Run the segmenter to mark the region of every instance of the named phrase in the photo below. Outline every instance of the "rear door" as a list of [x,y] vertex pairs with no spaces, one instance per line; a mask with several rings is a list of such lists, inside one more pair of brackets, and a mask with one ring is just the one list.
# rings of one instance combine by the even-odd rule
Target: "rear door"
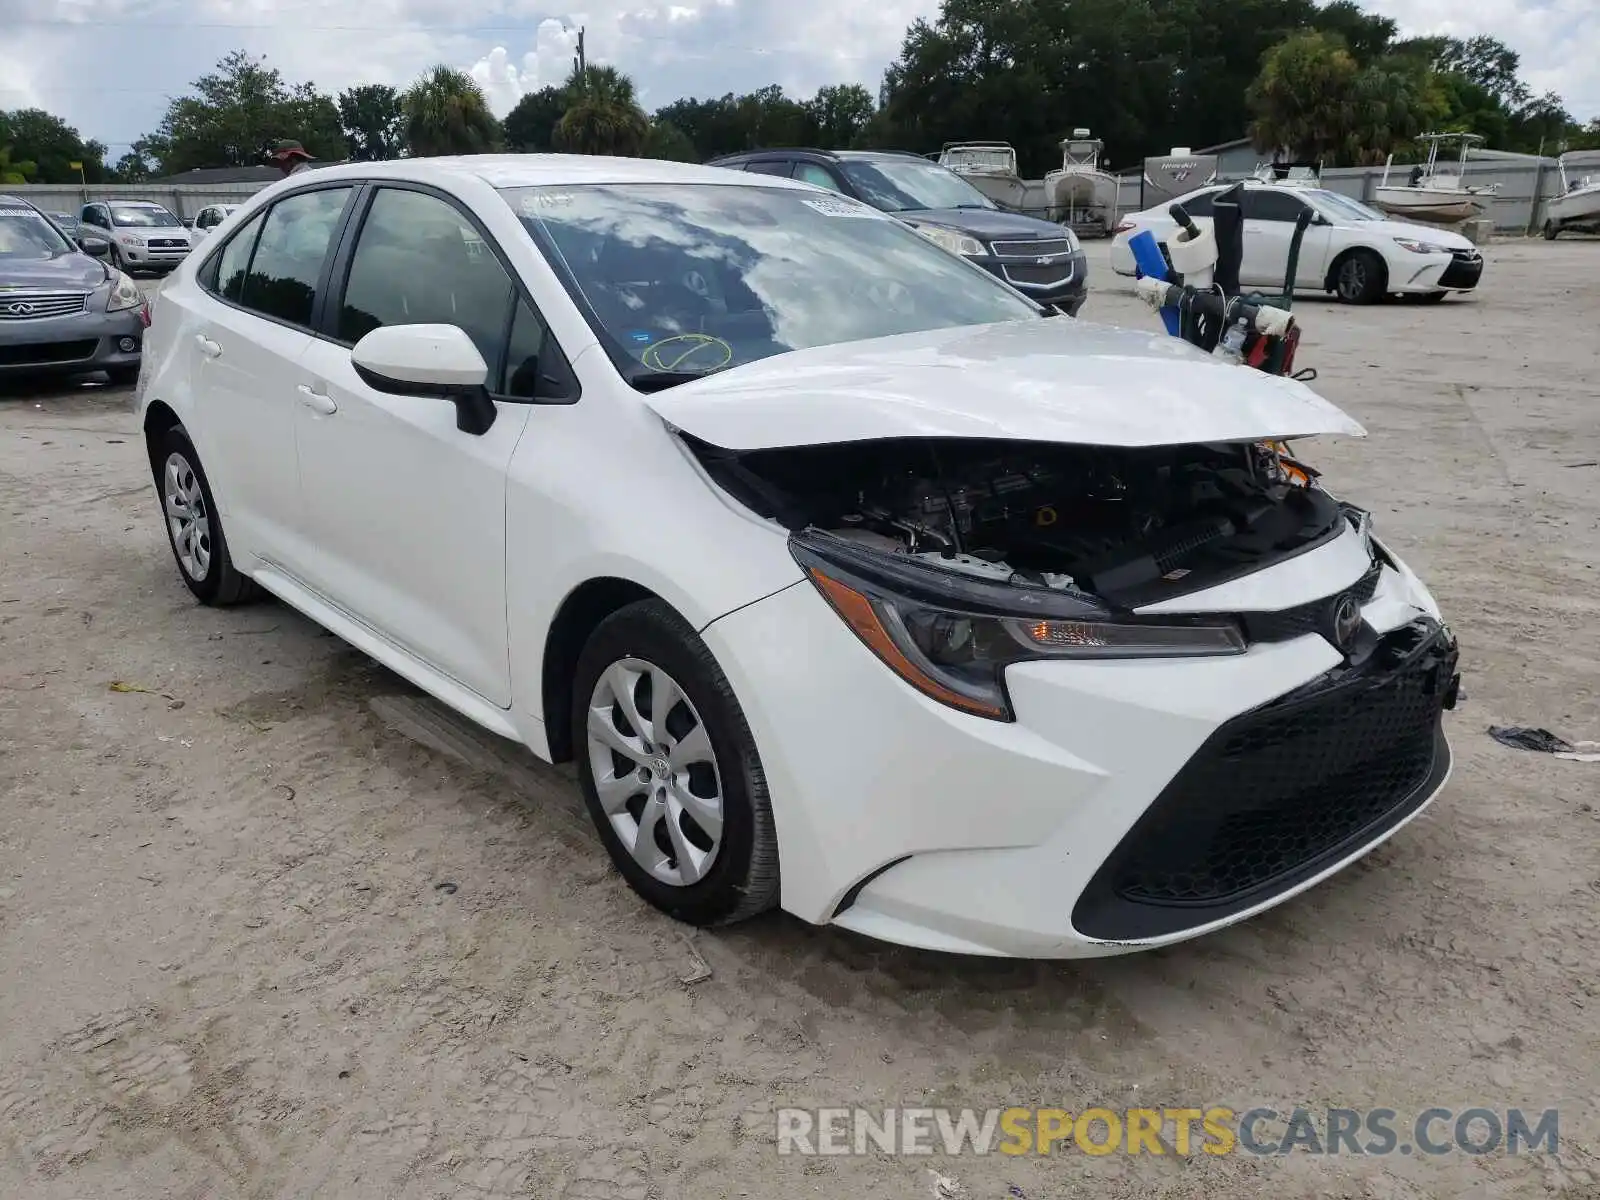
[[343,184],[288,195],[236,231],[201,271],[197,281],[207,294],[199,309],[189,353],[193,390],[200,410],[196,437],[238,558],[241,550],[294,571],[303,559],[307,532],[302,519],[293,422],[303,370],[299,362],[312,339],[310,331],[322,297],[332,242],[355,186]]
[[[511,703],[506,613],[506,474],[542,375],[558,356],[537,313],[513,281],[491,236],[451,197],[420,185],[377,186],[341,258],[342,293],[327,315],[324,338],[312,342],[304,358],[310,392],[295,414],[304,509],[317,531],[305,577],[318,591],[408,653],[501,709]],[[454,404],[438,396],[393,394],[369,387],[355,372],[349,348],[380,326],[448,323],[466,330],[489,366],[497,419],[480,435],[459,430]]]

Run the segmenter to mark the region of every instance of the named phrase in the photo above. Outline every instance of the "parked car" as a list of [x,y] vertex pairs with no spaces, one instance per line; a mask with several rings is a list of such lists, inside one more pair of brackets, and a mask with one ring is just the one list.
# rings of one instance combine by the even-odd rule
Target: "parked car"
[[1076,235],[1066,226],[1002,209],[960,175],[915,154],[880,151],[833,151],[782,149],[749,152],[721,157],[709,164],[723,168],[791,178],[855,198],[901,219],[947,250],[966,257],[1038,301],[1076,316],[1086,300],[1087,262]]
[[[1290,243],[1300,214],[1309,209],[1313,220],[1304,233],[1295,279],[1296,292],[1327,292],[1350,304],[1372,303],[1389,294],[1413,296],[1426,301],[1440,301],[1452,291],[1471,292],[1479,283],[1484,265],[1481,253],[1467,238],[1441,228],[1397,221],[1355,199],[1318,186],[1287,180],[1275,182],[1246,181],[1242,194],[1244,233],[1240,283],[1246,287],[1281,292],[1286,276]],[[1110,256],[1115,273],[1126,276],[1136,275],[1129,239],[1148,229],[1162,245],[1177,232],[1167,203],[1124,218],[1116,227]],[[1213,201],[1224,187],[1204,188],[1176,200],[1198,224],[1210,225]]]
[[556,761],[573,760],[600,840],[637,894],[676,918],[711,926],[779,905],[802,918],[924,948],[1033,956],[1105,955],[1178,941],[1259,913],[1358,859],[1414,817],[1440,789],[1451,761],[1440,718],[1455,696],[1457,648],[1425,586],[1372,532],[1369,519],[1282,459],[1278,440],[1362,430],[1303,384],[1228,365],[1176,339],[1066,320],[866,204],[777,177],[631,158],[482,155],[342,165],[288,178],[253,198],[161,290],[138,401],[160,508],[183,582],[203,604],[232,605],[264,588],[483,726]]
[[135,382],[149,312],[140,290],[129,276],[98,261],[111,250],[106,240],[85,234],[77,243],[67,238],[45,214],[21,198],[0,194],[0,375],[72,374],[105,371],[115,384]]
[[143,200],[112,200],[91,202],[82,207],[80,218],[82,225],[98,227],[111,242],[111,258],[114,266],[131,274],[141,270],[166,274],[185,259],[192,246],[191,235],[180,220],[161,204]]
[[51,212],[46,214],[68,238],[72,239],[77,236],[79,228],[78,218],[69,213]]
[[227,216],[238,209],[239,205],[233,204],[217,204],[204,207],[196,215],[190,227],[192,241],[197,242],[205,237],[210,231],[223,222]]

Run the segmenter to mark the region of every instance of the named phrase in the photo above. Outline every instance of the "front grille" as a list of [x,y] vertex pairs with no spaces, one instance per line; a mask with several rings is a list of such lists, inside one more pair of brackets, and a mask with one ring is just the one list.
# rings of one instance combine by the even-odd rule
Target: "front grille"
[[1346,591],[1292,608],[1271,612],[1247,612],[1238,614],[1250,642],[1277,642],[1327,630],[1333,608],[1345,594],[1350,594],[1363,607],[1373,599],[1383,568],[1375,563],[1359,580]]
[[98,346],[97,338],[84,340],[40,343],[8,344],[0,343],[0,366],[39,366],[68,363],[90,358]]
[[1036,286],[1046,286],[1069,282],[1073,278],[1074,270],[1071,261],[1067,260],[1059,263],[1046,265],[1009,263],[1003,265],[1004,276],[1012,283]]
[[1466,288],[1474,287],[1480,278],[1484,267],[1484,260],[1477,250],[1458,250],[1452,252],[1452,262],[1441,275],[1438,283],[1443,287]]
[[151,248],[187,248],[188,244],[185,240],[176,238],[152,238],[147,240],[147,246]]
[[1020,257],[1035,258],[1043,256],[1071,254],[1073,247],[1068,239],[1052,239],[1048,240],[1016,241],[999,241],[991,243],[991,250],[994,255],[1002,257]]
[[37,293],[15,292],[0,292],[0,320],[30,320],[71,315],[83,312],[86,308],[88,293],[41,292]]
[[1343,668],[1224,725],[1211,736],[1134,825],[1085,890],[1072,915],[1077,929],[1090,936],[1119,939],[1159,936],[1206,923],[1241,911],[1301,882],[1397,823],[1427,800],[1449,761],[1441,730],[1441,712],[1455,700],[1457,651],[1451,635],[1427,618],[1380,638],[1364,661]]

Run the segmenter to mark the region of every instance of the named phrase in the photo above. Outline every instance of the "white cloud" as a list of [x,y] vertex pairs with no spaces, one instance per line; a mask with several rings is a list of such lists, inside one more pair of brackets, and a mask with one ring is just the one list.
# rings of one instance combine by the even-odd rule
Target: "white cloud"
[[482,87],[491,108],[497,116],[504,116],[523,95],[540,90],[545,86],[558,85],[570,75],[577,42],[576,32],[552,17],[541,21],[534,32],[533,47],[521,56],[520,63],[514,62],[505,47],[498,45],[469,68],[469,73]]
[[[778,83],[792,94],[807,95],[826,82],[860,82],[875,90],[911,19],[936,16],[939,0],[580,0],[582,11],[561,11],[542,0],[375,0],[335,8],[320,0],[0,0],[6,34],[0,41],[0,108],[35,104],[55,111],[120,154],[127,142],[155,128],[170,98],[235,47],[266,55],[291,81],[309,80],[330,93],[371,81],[403,86],[441,61],[473,71],[501,114],[523,94],[564,78],[570,70],[574,36],[562,29],[585,26],[588,60],[614,64],[632,76],[647,107],[658,107],[684,95],[713,96]],[[1587,0],[1364,0],[1401,23],[1407,33],[1494,34],[1522,53],[1524,75],[1535,90],[1557,90],[1582,119],[1600,114],[1600,2]]]

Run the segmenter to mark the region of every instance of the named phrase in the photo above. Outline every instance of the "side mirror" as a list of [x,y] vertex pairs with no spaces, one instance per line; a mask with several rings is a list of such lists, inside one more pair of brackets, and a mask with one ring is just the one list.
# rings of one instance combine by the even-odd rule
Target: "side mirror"
[[110,250],[110,243],[104,239],[92,236],[81,236],[76,239],[79,247],[85,253],[97,257],[104,257],[108,255]]
[[487,389],[488,367],[470,337],[459,326],[440,324],[415,324],[380,327],[366,334],[351,350],[351,362],[358,376],[372,389],[398,395],[442,397],[456,403],[458,430],[479,436],[489,431],[498,413]]

